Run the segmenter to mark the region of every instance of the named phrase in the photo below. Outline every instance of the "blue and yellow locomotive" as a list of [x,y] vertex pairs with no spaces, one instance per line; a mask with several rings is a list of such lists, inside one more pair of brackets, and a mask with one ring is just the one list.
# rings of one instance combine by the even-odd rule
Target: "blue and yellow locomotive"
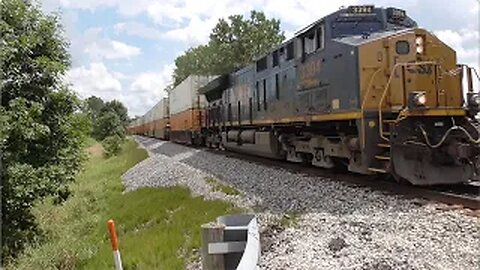
[[[347,166],[349,171],[364,174],[389,173],[399,180],[418,185],[449,184],[465,182],[476,176],[480,139],[475,117],[480,105],[480,96],[473,92],[472,68],[457,64],[456,53],[433,34],[421,28],[400,9],[369,6],[351,6],[331,14],[313,23],[254,63],[230,74],[222,75],[199,90],[207,97],[208,103],[202,134],[207,145],[295,162],[307,162],[319,167],[330,168],[343,164]],[[468,82],[468,92],[464,98],[462,81],[465,76]]]

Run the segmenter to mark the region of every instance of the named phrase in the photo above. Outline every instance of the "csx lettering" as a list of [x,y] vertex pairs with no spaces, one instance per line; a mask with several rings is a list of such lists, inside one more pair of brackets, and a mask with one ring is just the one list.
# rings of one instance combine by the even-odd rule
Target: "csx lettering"
[[318,77],[319,71],[320,73],[321,64],[320,60],[317,60],[310,62],[303,65],[299,67],[299,89],[302,89],[315,87],[319,85],[320,81]]
[[415,67],[417,68],[409,68],[407,69],[409,73],[415,74],[426,75],[431,75],[433,71],[432,65],[419,65]]
[[313,77],[320,72],[320,61],[318,60],[308,63],[307,63],[300,67],[300,79],[307,79]]
[[432,74],[432,65],[419,65],[417,69],[417,72],[420,74],[428,74],[428,75]]

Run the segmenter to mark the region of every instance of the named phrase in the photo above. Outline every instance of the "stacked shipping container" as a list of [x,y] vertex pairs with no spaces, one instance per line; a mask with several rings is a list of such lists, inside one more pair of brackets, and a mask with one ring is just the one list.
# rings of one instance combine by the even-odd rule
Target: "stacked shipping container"
[[191,143],[200,138],[201,129],[205,121],[205,116],[206,100],[204,95],[198,94],[198,89],[205,85],[216,77],[210,76],[203,76],[191,75],[176,87],[170,91],[169,98],[164,98],[144,115],[140,117],[131,124],[129,128],[129,133],[134,134],[139,134],[164,139],[170,139],[177,142],[187,143]]
[[152,122],[153,137],[164,139],[169,139],[169,103],[167,98],[164,98],[154,106],[152,110],[152,118],[151,122]]
[[192,143],[200,138],[201,127],[205,121],[205,114],[206,100],[204,95],[198,94],[198,89],[205,85],[215,77],[209,76],[203,76],[191,75],[176,87],[169,92],[170,124],[170,136],[173,141],[185,143]]

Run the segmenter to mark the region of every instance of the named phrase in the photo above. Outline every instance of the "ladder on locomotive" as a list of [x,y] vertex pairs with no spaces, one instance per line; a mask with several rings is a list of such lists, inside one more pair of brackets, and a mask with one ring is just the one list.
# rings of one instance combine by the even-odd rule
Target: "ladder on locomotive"
[[[382,96],[378,104],[379,130],[379,136],[382,140],[377,145],[377,152],[380,153],[375,155],[374,167],[369,167],[368,170],[377,173],[386,173],[390,170],[391,152],[390,153],[391,146],[390,140],[394,128],[398,123],[408,117],[408,108],[407,104],[403,104],[401,109],[397,111],[383,112],[383,105],[386,96],[389,91],[389,88],[395,69],[399,67],[405,68],[409,66],[426,65],[424,64],[433,65],[438,65],[438,63],[431,61],[423,61],[425,62],[403,63],[397,63],[392,69],[391,74],[383,91]],[[480,76],[475,69],[462,64],[457,66],[456,71],[462,71],[465,66],[468,70],[467,74],[468,90],[469,92],[473,92],[472,76],[471,72],[474,71],[477,78],[480,82]],[[362,112],[362,137],[364,138],[365,134],[364,129],[364,112],[365,98],[361,108]],[[373,80],[377,73],[382,69],[378,69],[372,76],[368,87],[366,96],[368,96]],[[456,72],[452,72],[450,71],[443,73],[449,76],[454,76]]]
[[[391,158],[390,152],[391,146],[390,140],[383,140],[377,143],[377,152],[374,157],[375,159],[371,165],[373,165],[367,169],[370,171],[376,173],[387,173],[389,170]],[[382,124],[379,125],[384,135],[390,137],[393,131],[393,128],[397,121],[395,114],[392,114],[390,117],[382,119]]]
[[[386,173],[389,171],[391,164],[391,151],[390,153],[391,145],[390,138],[392,134],[394,126],[407,117],[406,114],[408,108],[406,104],[402,104],[402,107],[396,111],[383,112],[383,107],[386,97],[390,89],[390,85],[396,69],[400,67],[405,68],[410,66],[425,65],[425,64],[432,65],[430,64],[436,65],[436,62],[428,61],[421,61],[423,62],[405,63],[399,63],[395,64],[390,72],[389,78],[383,90],[382,95],[378,103],[378,122],[380,142],[377,143],[376,153],[374,156],[374,160],[371,167],[368,167],[368,171],[376,173]],[[366,99],[365,97],[361,108],[362,120],[362,127],[363,147],[365,144],[365,128],[364,123],[365,103]],[[368,97],[374,78],[382,70],[380,67],[372,76],[365,96]]]

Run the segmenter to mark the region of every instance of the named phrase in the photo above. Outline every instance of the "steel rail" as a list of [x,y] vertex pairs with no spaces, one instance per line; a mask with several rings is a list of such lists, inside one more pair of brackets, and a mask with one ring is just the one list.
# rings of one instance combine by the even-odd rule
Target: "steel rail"
[[401,195],[407,198],[419,198],[434,202],[444,203],[445,204],[454,205],[473,210],[480,210],[480,182],[473,182],[477,184],[463,185],[449,185],[429,187],[421,186],[414,186],[407,184],[396,182],[385,175],[360,175],[345,171],[332,170],[315,167],[310,164],[293,163],[283,160],[278,160],[255,156],[237,152],[233,152],[205,147],[193,146],[187,146],[193,148],[202,149],[214,154],[221,155],[267,166],[279,168],[295,173],[305,174],[311,176],[324,177],[337,182],[358,187],[363,187],[393,195]]

